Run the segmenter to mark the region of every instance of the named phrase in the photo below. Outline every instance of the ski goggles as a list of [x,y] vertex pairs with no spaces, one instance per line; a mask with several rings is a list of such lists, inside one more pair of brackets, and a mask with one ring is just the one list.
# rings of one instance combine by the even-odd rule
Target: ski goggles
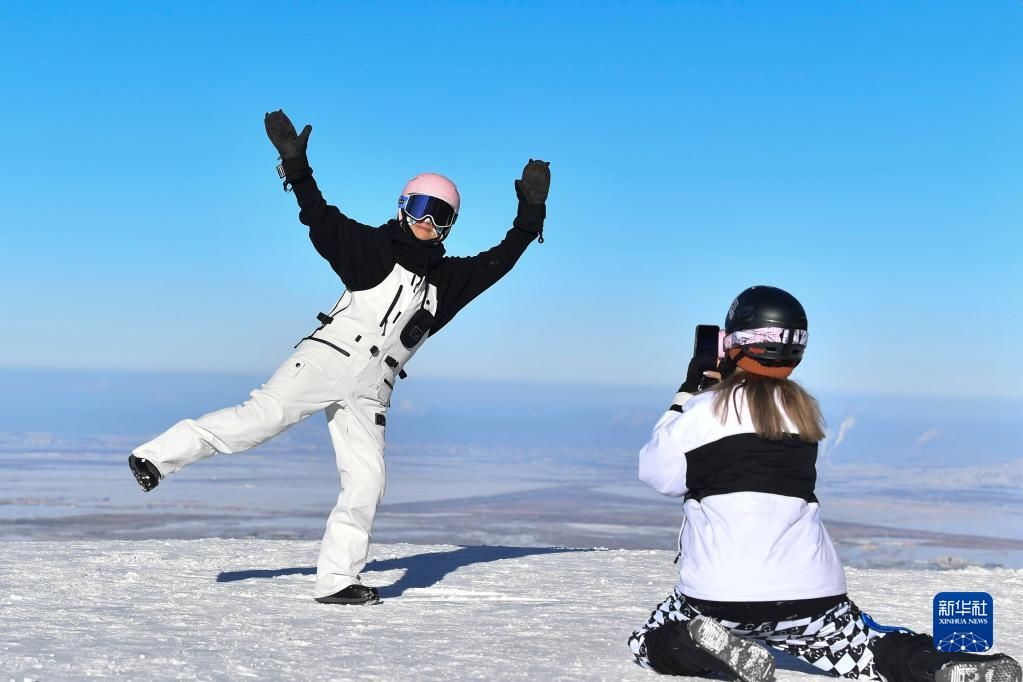
[[722,345],[725,350],[757,344],[788,344],[805,347],[808,345],[808,334],[807,330],[770,327],[746,330],[739,330],[724,336]]
[[410,194],[401,196],[398,203],[399,207],[412,219],[417,222],[421,222],[429,218],[436,228],[447,228],[453,225],[457,217],[457,213],[451,205],[443,200],[426,194]]

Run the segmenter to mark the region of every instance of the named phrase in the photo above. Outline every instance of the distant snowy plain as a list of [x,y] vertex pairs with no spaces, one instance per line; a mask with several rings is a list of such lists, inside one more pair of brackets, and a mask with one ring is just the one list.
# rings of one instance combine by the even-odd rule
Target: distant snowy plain
[[[305,541],[204,539],[186,540],[28,542],[0,542],[0,679],[57,681],[91,679],[152,680],[659,680],[633,663],[625,640],[673,586],[676,576],[670,551],[391,544],[374,546],[363,580],[381,589],[382,605],[349,607],[316,604],[311,597],[317,543]],[[953,571],[848,569],[849,595],[878,621],[930,632],[932,599],[937,592],[951,590],[991,592],[995,601],[995,649],[1023,656],[1023,570],[972,567]],[[779,681],[800,680],[820,675],[795,659],[779,659]]]
[[[338,495],[339,483],[322,418],[312,419],[255,450],[241,454],[217,456],[181,471],[147,495],[140,490],[126,466],[127,454],[141,437],[0,433],[0,540],[193,539],[213,537],[314,540],[322,536],[324,522]],[[417,441],[398,432],[387,448],[388,488],[373,529],[376,542],[434,544],[609,547],[619,549],[671,549],[681,517],[680,500],[659,496],[636,479],[636,449],[622,445],[525,444]],[[955,568],[970,565],[1023,568],[1023,459],[934,470],[916,465],[820,463],[817,489],[827,527],[846,565],[875,568]]]

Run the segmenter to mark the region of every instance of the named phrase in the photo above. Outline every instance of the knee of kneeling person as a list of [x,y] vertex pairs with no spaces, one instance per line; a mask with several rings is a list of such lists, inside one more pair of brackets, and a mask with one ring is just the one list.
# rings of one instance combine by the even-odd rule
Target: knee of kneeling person
[[693,644],[688,632],[686,621],[668,621],[663,625],[649,631],[645,638],[647,657],[653,670],[662,674],[681,676],[703,676],[712,672],[713,658]]

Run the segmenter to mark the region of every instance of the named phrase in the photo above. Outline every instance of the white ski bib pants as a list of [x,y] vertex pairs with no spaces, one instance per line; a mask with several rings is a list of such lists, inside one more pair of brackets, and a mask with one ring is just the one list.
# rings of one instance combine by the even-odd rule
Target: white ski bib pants
[[428,337],[425,333],[412,348],[406,348],[399,337],[408,320],[421,308],[437,313],[437,287],[397,264],[378,286],[363,291],[346,291],[330,315],[333,319],[304,340],[263,386],[251,392],[251,398],[240,405],[179,422],[163,434],[134,450],[135,455],[149,460],[167,477],[185,466],[218,453],[236,454],[257,446],[317,412],[325,411],[342,488],[337,502],[329,517],[318,561],[314,598],[327,596],[360,581],[359,574],[366,564],[373,520],[385,488],[384,433],[391,392],[405,364]]

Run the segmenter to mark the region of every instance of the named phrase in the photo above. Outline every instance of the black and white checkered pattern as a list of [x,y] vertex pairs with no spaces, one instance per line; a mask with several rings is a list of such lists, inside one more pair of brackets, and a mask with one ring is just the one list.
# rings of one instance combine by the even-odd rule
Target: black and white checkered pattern
[[[850,678],[866,678],[883,681],[875,667],[873,653],[868,644],[874,639],[888,634],[870,627],[864,620],[859,609],[853,602],[846,600],[818,616],[786,621],[763,623],[742,623],[720,619],[715,619],[733,634],[742,637],[748,637],[797,657],[832,675]],[[687,621],[702,614],[676,590],[654,610],[647,622],[633,633],[629,640],[629,645],[639,664],[651,669],[647,656],[645,638],[647,633],[669,621]]]

